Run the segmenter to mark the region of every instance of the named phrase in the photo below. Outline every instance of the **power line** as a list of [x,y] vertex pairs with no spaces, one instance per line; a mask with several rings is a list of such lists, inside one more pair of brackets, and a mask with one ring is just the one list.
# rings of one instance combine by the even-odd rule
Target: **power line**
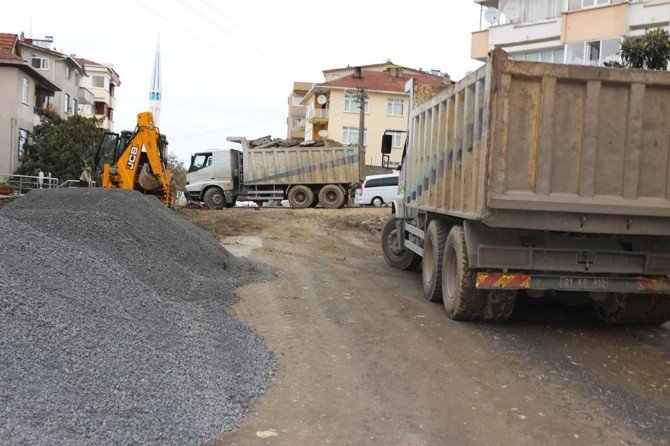
[[260,77],[266,78],[267,77],[271,77],[276,80],[283,82],[287,81],[287,79],[283,79],[267,74],[268,70],[257,67],[223,50],[217,46],[212,45],[210,41],[197,35],[175,22],[166,17],[157,11],[147,6],[138,0],[132,0],[137,4],[159,17],[168,23],[174,26],[195,39],[218,51],[225,56],[242,64],[253,70]]
[[291,67],[284,63],[279,59],[271,56],[248,43],[241,40],[226,29],[222,27],[218,23],[208,16],[203,13],[202,11],[183,0],[177,0],[180,4],[202,19],[210,23],[220,31],[231,38],[252,50],[261,56],[274,63],[286,67]]
[[302,61],[293,57],[289,54],[276,47],[270,42],[262,38],[252,31],[248,30],[241,24],[221,11],[206,0],[199,0],[222,17],[235,25],[242,30],[252,35],[257,39],[275,51],[279,52],[296,63],[306,68],[312,69],[313,67],[307,65]]
[[176,139],[180,139],[193,137],[222,132],[250,126],[266,122],[285,117],[282,115],[277,116],[249,123],[237,126],[220,129],[213,130],[209,131],[190,134],[173,137],[170,137],[171,140]]

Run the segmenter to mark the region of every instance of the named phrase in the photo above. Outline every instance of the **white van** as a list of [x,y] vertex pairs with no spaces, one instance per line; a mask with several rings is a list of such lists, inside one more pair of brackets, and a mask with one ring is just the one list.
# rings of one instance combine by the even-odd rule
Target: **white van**
[[372,205],[378,207],[386,203],[390,203],[398,194],[398,185],[399,171],[388,174],[376,175],[367,176],[365,180],[356,191],[355,200],[355,204],[362,205]]

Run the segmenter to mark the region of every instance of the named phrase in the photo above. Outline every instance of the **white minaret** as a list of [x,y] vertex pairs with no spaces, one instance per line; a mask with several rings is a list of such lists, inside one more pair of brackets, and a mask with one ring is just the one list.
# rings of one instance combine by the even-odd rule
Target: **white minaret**
[[162,90],[161,83],[160,56],[160,37],[159,37],[156,51],[150,90],[150,95],[149,110],[153,113],[155,125],[159,126],[160,119],[161,103]]

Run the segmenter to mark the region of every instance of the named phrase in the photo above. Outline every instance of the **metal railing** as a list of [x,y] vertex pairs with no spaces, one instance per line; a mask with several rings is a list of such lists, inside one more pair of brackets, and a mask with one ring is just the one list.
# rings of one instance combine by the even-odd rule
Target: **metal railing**
[[[79,180],[67,180],[59,185],[58,187],[60,188],[79,187]],[[88,187],[96,187],[96,183],[95,181],[91,181]]]
[[33,189],[52,188],[58,187],[58,178],[55,178],[46,176],[41,178],[37,176],[19,175],[9,174],[0,174],[0,188],[4,185],[9,185],[7,192],[11,191],[11,195],[21,195],[26,193]]

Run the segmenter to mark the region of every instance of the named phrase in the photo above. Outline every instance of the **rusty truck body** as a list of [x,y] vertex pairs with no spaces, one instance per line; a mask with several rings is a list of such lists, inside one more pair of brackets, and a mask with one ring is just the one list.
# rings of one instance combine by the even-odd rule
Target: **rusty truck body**
[[428,102],[411,110],[409,137],[400,180],[401,195],[394,205],[395,217],[383,232],[384,257],[395,266],[409,269],[421,263],[424,294],[430,300],[443,301],[450,318],[504,320],[510,316],[519,289],[533,296],[570,291],[589,293],[602,319],[614,323],[662,323],[670,317],[670,72],[512,61],[500,50],[494,50],[485,65]]

